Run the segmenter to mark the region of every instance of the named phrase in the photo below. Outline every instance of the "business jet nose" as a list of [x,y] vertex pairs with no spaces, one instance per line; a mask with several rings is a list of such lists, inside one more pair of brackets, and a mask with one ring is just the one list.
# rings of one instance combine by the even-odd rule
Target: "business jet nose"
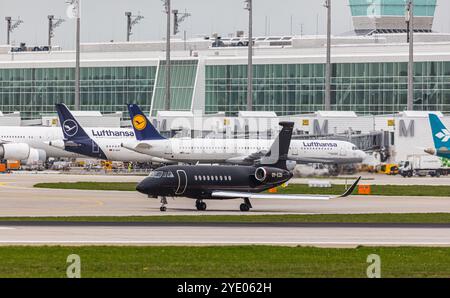
[[136,190],[141,193],[146,194],[147,187],[146,186],[146,181],[145,179],[139,183],[136,187]]

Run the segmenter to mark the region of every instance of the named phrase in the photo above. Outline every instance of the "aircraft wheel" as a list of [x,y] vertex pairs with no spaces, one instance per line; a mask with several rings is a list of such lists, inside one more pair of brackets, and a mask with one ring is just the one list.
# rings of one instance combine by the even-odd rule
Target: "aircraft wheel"
[[240,211],[244,212],[248,212],[250,209],[250,208],[247,204],[243,203],[240,205]]
[[200,211],[205,211],[207,207],[206,203],[202,202],[198,202],[196,205],[197,210]]
[[161,208],[160,206],[160,211],[163,212],[164,212],[168,209],[164,206],[162,206]]

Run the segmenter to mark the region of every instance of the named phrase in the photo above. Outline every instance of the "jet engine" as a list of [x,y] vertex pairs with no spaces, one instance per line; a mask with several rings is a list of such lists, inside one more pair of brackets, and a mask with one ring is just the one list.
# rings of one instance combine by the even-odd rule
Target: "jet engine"
[[35,165],[39,163],[40,162],[45,162],[47,157],[46,154],[46,152],[44,150],[31,148],[30,151],[30,153],[27,159],[21,161],[27,165]]
[[288,170],[289,171],[293,171],[297,165],[297,162],[296,161],[288,160],[286,162],[286,166]]
[[46,153],[44,150],[31,148],[28,144],[22,143],[11,143],[5,144],[0,145],[0,159],[9,160],[17,160],[27,164],[34,164],[40,161],[45,162],[46,160]]
[[292,177],[292,175],[289,171],[281,169],[269,167],[258,167],[255,172],[255,179],[262,183],[275,183],[288,179]]
[[29,158],[30,152],[31,149],[29,145],[24,143],[10,143],[8,144],[4,144],[0,145],[0,159],[9,160],[25,160]]

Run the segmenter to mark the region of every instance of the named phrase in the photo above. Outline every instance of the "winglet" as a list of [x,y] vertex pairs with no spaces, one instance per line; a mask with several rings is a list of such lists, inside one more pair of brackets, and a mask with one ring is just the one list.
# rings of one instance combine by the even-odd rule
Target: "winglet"
[[156,129],[142,111],[138,105],[134,104],[127,104],[133,128],[135,132],[136,138],[138,141],[151,140],[161,140],[165,139]]
[[341,195],[337,198],[342,198],[347,197],[352,194],[352,193],[357,186],[360,180],[361,180],[361,175],[352,185],[351,187],[346,190],[344,194]]

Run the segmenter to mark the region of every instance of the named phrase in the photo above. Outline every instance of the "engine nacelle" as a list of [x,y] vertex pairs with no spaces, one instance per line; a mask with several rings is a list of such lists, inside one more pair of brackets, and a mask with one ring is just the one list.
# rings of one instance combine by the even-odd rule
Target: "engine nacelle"
[[30,155],[30,151],[31,149],[29,145],[24,143],[9,143],[11,144],[6,144],[0,145],[0,159],[11,160],[27,160]]
[[258,182],[271,184],[272,183],[276,183],[290,179],[292,175],[289,171],[281,169],[269,167],[260,167],[256,169],[255,173],[255,177]]
[[296,161],[288,160],[287,159],[286,164],[287,170],[292,172],[295,168],[297,166],[297,162]]
[[43,164],[46,160],[47,156],[46,157],[46,153],[44,150],[31,148],[30,151],[29,157],[25,160],[22,160],[22,164],[23,163],[27,165],[36,165],[42,162]]

